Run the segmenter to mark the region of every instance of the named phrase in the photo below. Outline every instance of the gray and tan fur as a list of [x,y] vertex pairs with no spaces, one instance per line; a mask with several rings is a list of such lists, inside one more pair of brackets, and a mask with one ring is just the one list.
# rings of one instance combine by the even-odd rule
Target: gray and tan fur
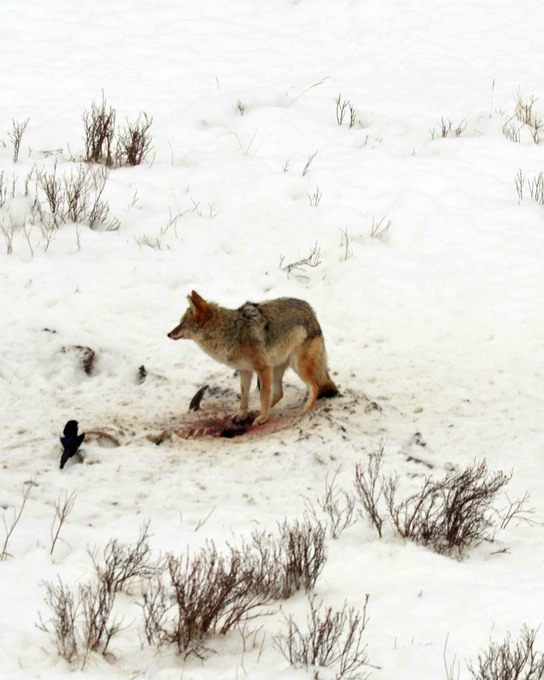
[[307,302],[294,298],[280,298],[260,303],[247,302],[239,308],[234,310],[224,308],[212,302],[207,302],[193,290],[188,297],[189,307],[178,325],[167,335],[173,339],[190,339],[196,342],[202,350],[217,361],[238,370],[240,375],[241,389],[240,405],[235,418],[240,421],[247,417],[250,387],[253,373],[257,374],[260,385],[261,408],[255,424],[265,423],[268,418],[269,411],[283,396],[282,378],[287,368],[291,366],[308,387],[309,393],[302,412],[312,411],[317,398],[335,396],[338,391],[328,372],[326,352],[322,332],[314,312]]

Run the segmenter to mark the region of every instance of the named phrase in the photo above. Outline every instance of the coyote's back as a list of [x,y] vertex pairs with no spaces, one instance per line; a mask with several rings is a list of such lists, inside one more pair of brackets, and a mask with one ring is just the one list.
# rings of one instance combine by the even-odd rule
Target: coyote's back
[[240,406],[235,418],[244,419],[247,415],[250,385],[254,371],[258,375],[261,393],[261,411],[254,423],[259,424],[267,420],[270,407],[275,405],[283,396],[282,378],[286,368],[290,365],[307,385],[309,393],[303,412],[311,410],[317,398],[335,396],[338,391],[328,372],[326,354],[322,331],[312,308],[305,301],[294,298],[280,298],[260,303],[247,302],[238,309],[230,310],[205,300],[194,291],[188,297],[189,307],[182,318],[179,325],[168,334],[171,339],[192,339],[208,354],[218,361],[239,370],[241,382]]

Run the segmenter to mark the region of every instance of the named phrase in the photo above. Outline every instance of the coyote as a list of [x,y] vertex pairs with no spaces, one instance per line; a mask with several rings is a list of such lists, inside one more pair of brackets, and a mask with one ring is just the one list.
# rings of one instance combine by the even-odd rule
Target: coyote
[[193,290],[188,297],[189,307],[178,325],[167,336],[173,339],[190,339],[196,342],[202,350],[218,361],[239,371],[241,387],[240,405],[234,419],[239,422],[247,417],[249,393],[253,372],[257,373],[260,386],[260,412],[253,424],[258,425],[267,421],[270,409],[283,397],[282,378],[287,367],[291,366],[306,384],[309,391],[302,413],[312,410],[317,398],[334,396],[338,394],[338,389],[328,374],[326,353],[321,329],[311,306],[300,299],[290,298],[280,298],[260,303],[247,302],[237,309],[231,310],[205,300]]

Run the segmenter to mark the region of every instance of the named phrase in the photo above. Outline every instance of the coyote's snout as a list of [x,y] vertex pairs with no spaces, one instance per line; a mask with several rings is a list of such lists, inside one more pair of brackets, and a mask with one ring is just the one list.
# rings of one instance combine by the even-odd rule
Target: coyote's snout
[[270,407],[275,405],[283,396],[282,378],[288,366],[292,367],[308,387],[309,393],[302,412],[311,411],[317,398],[334,396],[339,392],[328,374],[326,353],[321,329],[313,310],[306,302],[293,298],[280,298],[260,303],[247,302],[238,309],[230,310],[205,300],[194,291],[188,296],[189,306],[179,324],[167,336],[173,339],[190,339],[196,342],[200,348],[216,360],[240,371],[241,395],[239,408],[235,418],[241,420],[247,416],[250,388],[253,372],[257,373],[260,385],[261,408],[255,424],[262,424],[268,419]]

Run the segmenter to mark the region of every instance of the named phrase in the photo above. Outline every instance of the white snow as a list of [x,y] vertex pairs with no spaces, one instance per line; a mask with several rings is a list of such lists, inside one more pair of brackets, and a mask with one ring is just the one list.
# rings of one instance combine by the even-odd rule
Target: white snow
[[[0,211],[0,226],[16,225],[11,255],[0,231],[0,507],[7,527],[21,503],[24,483],[35,483],[0,567],[0,677],[54,679],[64,676],[110,679],[313,678],[312,670],[292,669],[271,641],[286,625],[280,611],[258,621],[257,647],[246,651],[238,633],[210,642],[216,653],[204,661],[144,646],[138,600],[124,602],[126,627],[111,643],[111,657],[93,655],[83,669],[58,657],[53,638],[38,628],[39,614],[48,619],[44,583],[58,578],[74,589],[93,575],[89,549],[104,547],[111,538],[132,543],[149,520],[153,551],[182,553],[208,540],[237,542],[257,528],[274,530],[280,520],[301,518],[309,500],[315,502],[337,470],[340,487],[352,490],[354,465],[385,442],[385,465],[412,492],[429,469],[407,457],[409,452],[431,462],[437,475],[485,458],[491,470],[514,471],[506,492],[512,500],[529,491],[535,519],[543,518],[544,209],[528,196],[519,201],[513,179],[520,168],[528,180],[544,170],[544,144],[534,144],[527,128],[517,144],[502,133],[519,97],[544,96],[542,80],[544,10],[538,1],[345,0],[189,1],[41,3],[24,0],[3,7],[0,25],[0,171],[8,195]],[[460,660],[460,678],[470,677],[465,664],[493,641],[542,623],[544,535],[542,525],[513,524],[459,561],[386,534],[381,540],[362,519],[329,545],[329,557],[315,591],[328,605],[360,607],[369,592],[367,644],[371,677],[383,680],[445,679],[444,658]],[[192,290],[227,307],[289,294],[311,302],[324,330],[331,371],[343,394],[291,428],[258,438],[174,440],[158,447],[145,437],[180,423],[196,390],[205,383],[227,391],[234,411],[239,380],[192,344],[168,340]],[[68,174],[83,150],[83,114],[103,93],[121,125],[145,110],[152,118],[153,153],[143,166],[111,170],[104,195],[119,231],[90,230],[86,225],[63,224],[47,247],[38,224],[32,225],[24,181],[33,167]],[[82,463],[73,458],[61,472],[59,435],[68,419],[78,419],[81,430],[106,429],[122,439],[118,449],[85,442]],[[56,502],[74,492],[77,498],[52,556],[49,551]],[[304,401],[303,383],[292,373],[286,375],[285,414]],[[356,109],[355,126],[337,125],[335,101],[339,95]],[[96,353],[95,371],[89,377],[81,370],[73,346],[91,347]],[[281,606],[304,625],[308,597],[301,592]],[[29,118],[18,162],[13,163],[12,122]],[[318,248],[320,264],[287,274],[284,268]],[[467,126],[460,136],[440,137],[441,120]],[[379,221],[391,225],[381,239],[369,235]],[[380,404],[381,411],[365,411],[365,397]],[[202,409],[211,408],[217,396],[207,394]],[[425,448],[411,440],[420,431]],[[149,377],[137,382],[141,364]],[[31,249],[20,224],[29,228]]]

